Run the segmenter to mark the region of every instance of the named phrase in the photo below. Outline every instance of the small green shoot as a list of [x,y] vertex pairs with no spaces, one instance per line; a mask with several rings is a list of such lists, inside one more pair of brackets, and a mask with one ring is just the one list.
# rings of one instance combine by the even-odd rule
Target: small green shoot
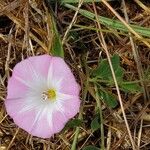
[[91,128],[92,132],[94,132],[98,130],[99,128],[100,130],[100,121],[99,114],[95,116],[91,123]]
[[99,93],[100,97],[109,107],[114,108],[118,105],[117,98],[111,93],[107,91],[103,90],[103,92],[100,88],[99,90]]
[[82,125],[82,120],[78,119],[74,119],[70,121],[66,124],[66,128],[73,128],[78,127]]
[[[98,64],[100,65],[96,68],[97,69],[93,71],[93,75],[97,77],[95,78],[99,78],[103,80],[109,80],[111,83],[113,80],[113,79],[109,64],[107,60],[108,59],[104,59]],[[120,65],[120,59],[118,55],[114,55],[111,60],[113,68],[114,68],[115,74],[118,81],[124,80],[123,79],[123,73],[124,73],[123,69]]]
[[[93,70],[92,75],[91,83],[92,82],[94,82],[94,84],[98,84],[99,85],[98,88],[99,95],[100,97],[109,107],[114,108],[118,105],[117,99],[115,95],[115,94],[111,93],[113,92],[108,90],[108,89],[115,86],[114,83],[110,67],[108,62],[107,59],[102,59],[99,63],[97,68]],[[138,82],[127,81],[123,79],[124,75],[125,72],[123,68],[120,64],[120,57],[117,55],[115,55],[111,57],[112,66],[113,66],[116,78],[118,82],[118,84],[121,90],[126,93],[130,92],[131,93],[135,93],[139,91],[141,91],[141,89],[138,83]]]
[[137,83],[133,82],[122,82],[121,85],[120,85],[123,91],[128,92],[135,93],[141,91],[141,89],[139,85]]
[[53,16],[51,17],[52,21],[52,25],[53,39],[52,47],[50,51],[52,55],[57,56],[64,58],[64,53],[63,48],[60,37],[59,33],[57,29],[55,21]]

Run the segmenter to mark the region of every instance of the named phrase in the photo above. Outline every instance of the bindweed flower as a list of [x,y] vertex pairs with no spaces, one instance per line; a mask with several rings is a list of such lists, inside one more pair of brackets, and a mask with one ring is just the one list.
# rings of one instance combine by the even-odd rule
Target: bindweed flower
[[7,112],[13,119],[18,126],[34,136],[45,138],[48,138],[62,130],[69,119],[73,117],[78,113],[80,105],[80,101],[79,96],[80,88],[75,79],[70,69],[62,58],[49,56],[50,55],[43,55],[39,56],[30,57],[22,61],[15,66],[13,70],[12,77],[8,80],[7,93],[7,97],[5,101],[5,104]]

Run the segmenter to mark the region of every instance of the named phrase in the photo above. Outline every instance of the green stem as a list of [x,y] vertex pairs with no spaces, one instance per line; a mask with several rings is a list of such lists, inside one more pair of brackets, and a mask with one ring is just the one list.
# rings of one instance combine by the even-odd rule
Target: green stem
[[[75,131],[75,134],[72,145],[71,150],[76,150],[76,148],[79,132],[80,134],[80,129],[78,126]],[[88,87],[88,83],[87,81],[84,92],[83,93],[83,103],[86,98],[88,90],[87,87]],[[81,106],[79,114],[78,119],[82,119],[83,110],[83,106]]]
[[[86,77],[87,77],[84,83],[85,86],[83,90],[82,95],[83,100],[82,105],[80,108],[80,110],[79,114],[78,119],[81,119],[82,121],[83,115],[83,109],[84,103],[86,99],[88,91],[89,81],[88,80],[89,72],[86,61],[84,58],[83,62],[86,69]],[[75,134],[71,148],[71,150],[76,150],[76,148],[79,132],[80,134],[80,129],[81,128],[77,127],[75,133]]]
[[105,150],[104,139],[104,132],[103,119],[102,111],[101,102],[99,98],[97,86],[95,85],[96,98],[96,102],[98,106],[99,110],[100,119],[100,123],[101,135],[101,146],[100,150]]
[[[72,145],[71,150],[76,150],[76,146],[78,137],[80,130],[80,129],[81,128],[77,127],[75,133],[74,139]],[[78,117],[79,119],[81,118],[79,117]],[[79,114],[79,116],[80,116],[80,115]]]

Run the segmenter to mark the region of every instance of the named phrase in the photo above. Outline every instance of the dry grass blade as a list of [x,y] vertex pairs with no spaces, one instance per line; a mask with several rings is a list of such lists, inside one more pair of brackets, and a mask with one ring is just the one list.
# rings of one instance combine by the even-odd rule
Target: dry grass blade
[[5,120],[8,115],[6,115],[0,120],[0,124]]
[[136,3],[148,13],[150,14],[150,9],[144,5],[141,1],[137,0],[134,0]]
[[[1,0],[0,5],[0,150],[42,150],[84,150],[88,148],[96,149],[117,150],[123,149],[144,150],[148,150],[150,145],[150,101],[144,102],[144,96],[142,87],[143,81],[147,88],[145,93],[149,93],[150,81],[150,54],[149,45],[150,29],[149,31],[150,21],[149,10],[150,4],[147,0],[143,1],[137,0],[132,1],[132,6],[130,1],[104,0],[73,0],[62,0],[58,1],[52,0]],[[64,43],[63,48],[64,59],[71,69],[75,76],[77,81],[80,85],[81,89],[80,97],[81,101],[81,107],[79,113],[67,123],[66,127],[59,133],[55,134],[51,138],[47,139],[38,138],[31,135],[22,129],[17,128],[12,118],[7,114],[5,106],[5,100],[7,96],[7,83],[12,74],[14,66],[23,59],[28,57],[46,54],[55,55],[52,51],[54,50],[54,43],[58,44],[57,39],[56,32],[59,37],[60,43]],[[96,76],[93,72],[99,68],[102,67]],[[60,47],[56,45],[55,50],[61,51]],[[54,21],[56,31],[54,30],[53,21]],[[145,94],[147,99],[148,101],[148,95]]]
[[13,137],[6,150],[9,150],[15,139],[19,131],[19,129],[18,127]]
[[29,3],[30,2],[26,1],[24,11],[25,25],[24,29],[25,27],[25,31],[24,44],[25,42],[24,47],[28,50],[26,51],[30,51],[29,44],[29,40],[30,42],[29,37],[30,28],[29,23]]
[[69,32],[76,20],[76,18],[80,8],[81,7],[84,0],[79,0],[78,6],[76,11],[71,22],[68,27],[66,31],[62,40],[62,46],[64,44],[66,39]]
[[[28,39],[29,37],[39,44],[47,53],[48,51],[46,44],[41,41],[38,36],[33,33],[33,30],[37,34],[41,36],[42,35],[47,33],[36,26],[34,27],[32,24],[32,31],[28,31],[30,30],[29,27],[28,19],[28,15],[29,7],[28,9],[29,2],[27,1],[25,2],[26,6],[25,7],[22,5],[18,5],[21,3],[14,1],[16,2],[11,2],[16,4],[16,7],[13,7],[13,9],[15,13],[16,14],[11,13],[10,11],[6,12],[5,11],[6,17],[7,15],[10,19],[11,20],[20,28],[25,31],[26,35],[25,33],[25,44],[29,49],[29,42],[28,44],[29,39]],[[24,15],[26,16],[22,17],[26,19],[25,20],[21,20],[23,19],[16,13],[14,9],[18,7],[24,7],[23,11],[25,8]],[[44,19],[43,17],[44,15],[40,13],[40,14],[39,13],[39,9],[34,10],[37,11],[39,15],[40,15],[42,15],[38,17],[42,17]],[[0,6],[1,8],[5,7],[6,4],[5,3],[1,3]],[[18,11],[22,11],[21,9]],[[36,23],[38,21],[37,19]],[[10,6],[11,8],[11,5]]]
[[[149,98],[149,94],[147,88],[144,83],[144,74],[142,66],[139,55],[137,48],[137,46],[136,46],[134,41],[133,40],[132,36],[129,32],[130,40],[132,48],[133,55],[136,63],[139,76],[140,80],[143,90],[144,98],[145,102],[146,104],[146,102]],[[124,13],[126,22],[129,23],[129,21],[128,14],[127,14],[125,1],[124,0],[122,1],[123,5]]]
[[110,9],[121,22],[128,28],[131,33],[132,33],[146,45],[150,48],[150,43],[144,40],[142,40],[143,38],[129,26],[125,20],[112,8],[106,0],[102,0],[103,3]]
[[[102,46],[106,53],[107,57],[109,63],[113,78],[115,84],[118,97],[119,101],[123,116],[126,126],[128,133],[132,146],[133,150],[136,150],[136,148],[134,140],[133,140],[129,125],[128,123],[124,109],[123,102],[121,96],[120,90],[118,84],[115,74],[114,69],[112,65],[112,63],[110,57],[110,56],[106,43],[102,32],[100,32],[100,36],[101,38],[100,42]],[[94,6],[94,10],[96,15],[96,19],[98,26],[99,29],[101,29],[100,23],[98,21],[97,12]]]
[[143,120],[141,120],[140,127],[138,135],[138,139],[137,144],[139,150],[140,148],[141,138],[143,125]]
[[[24,0],[17,0],[15,1],[14,1],[8,4],[9,5],[4,4],[6,3],[2,1],[0,5],[1,10],[0,11],[0,16],[4,15],[5,14],[9,13],[18,7],[19,7],[19,5],[23,3]],[[6,6],[5,7],[5,5],[6,5]]]

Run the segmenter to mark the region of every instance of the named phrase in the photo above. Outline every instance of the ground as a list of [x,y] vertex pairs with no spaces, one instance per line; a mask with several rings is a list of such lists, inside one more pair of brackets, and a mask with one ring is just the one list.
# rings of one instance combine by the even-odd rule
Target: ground
[[[149,107],[150,101],[149,93],[150,79],[150,39],[150,4],[149,0],[119,0],[121,1],[114,0],[95,2],[91,0],[80,1],[62,0],[58,1],[42,0],[2,0],[0,3],[0,150],[10,149],[15,150],[78,150],[82,149],[89,150],[101,149],[112,150],[130,149],[137,150],[150,150],[150,130],[149,126],[150,120],[150,111]],[[48,139],[34,137],[18,127],[9,116],[6,111],[4,103],[7,93],[7,82],[11,75],[13,67],[22,60],[33,55],[41,55],[44,54],[56,55],[62,57],[70,67],[81,87],[80,98],[82,102],[79,114],[69,122],[61,132]]]

